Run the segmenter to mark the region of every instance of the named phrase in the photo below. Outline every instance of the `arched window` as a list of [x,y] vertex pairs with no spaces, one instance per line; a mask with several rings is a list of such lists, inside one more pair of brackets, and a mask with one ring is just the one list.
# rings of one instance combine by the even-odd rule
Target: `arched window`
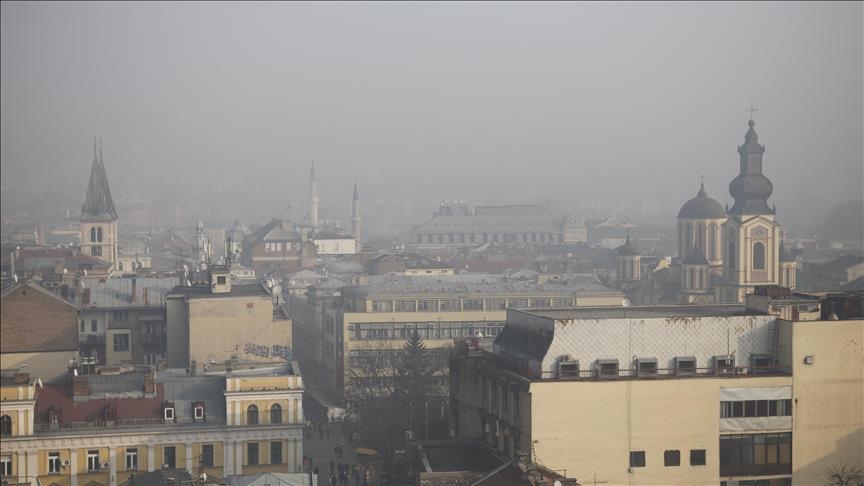
[[758,242],[753,245],[753,270],[765,270],[765,246],[762,242]]
[[90,232],[90,240],[91,242],[95,242],[97,241],[96,236],[96,229],[95,227],[91,227]]
[[709,260],[713,260],[717,259],[716,251],[717,252],[716,246],[717,230],[716,225],[710,223],[709,227],[708,244],[708,251],[707,255]]
[[97,234],[96,232],[97,237],[97,241],[101,243],[103,240],[103,231],[101,227],[97,228]]
[[0,419],[0,436],[12,436],[12,421],[11,417],[7,415],[3,415]]
[[258,407],[254,404],[247,407],[247,425],[256,425],[259,423],[258,418]]
[[736,265],[736,256],[735,245],[734,241],[730,241],[728,247],[728,265],[730,269],[734,269]]
[[270,409],[270,424],[278,424],[282,423],[282,407],[278,404],[273,404]]

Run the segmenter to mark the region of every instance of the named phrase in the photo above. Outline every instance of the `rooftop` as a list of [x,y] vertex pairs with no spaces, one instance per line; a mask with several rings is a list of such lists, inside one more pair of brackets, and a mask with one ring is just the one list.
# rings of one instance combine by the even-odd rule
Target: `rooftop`
[[577,308],[521,311],[515,311],[555,320],[598,319],[624,318],[628,319],[651,318],[715,317],[728,316],[763,315],[760,311],[746,309],[743,304],[719,304],[715,305],[686,305],[613,307],[609,306],[595,307],[581,307]]
[[494,274],[469,274],[443,275],[432,278],[427,276],[411,276],[391,273],[386,275],[370,276],[366,285],[346,287],[345,293],[367,297],[396,296],[415,294],[423,294],[443,296],[450,295],[458,296],[473,295],[500,295],[505,296],[523,295],[527,296],[544,295],[560,295],[571,296],[577,293],[610,294],[617,294],[617,291],[601,284],[596,276],[589,274],[567,274],[558,279],[539,283],[535,279],[521,280],[509,280],[502,275]]
[[269,297],[269,294],[265,288],[259,284],[243,284],[233,283],[230,292],[218,293],[213,293],[209,286],[176,286],[167,294],[170,296],[184,295],[191,299],[212,298],[245,297]]
[[160,307],[165,305],[165,296],[180,283],[180,279],[175,277],[152,278],[146,277],[130,278],[88,279],[82,280],[82,287],[90,290],[90,306],[100,308],[149,307]]

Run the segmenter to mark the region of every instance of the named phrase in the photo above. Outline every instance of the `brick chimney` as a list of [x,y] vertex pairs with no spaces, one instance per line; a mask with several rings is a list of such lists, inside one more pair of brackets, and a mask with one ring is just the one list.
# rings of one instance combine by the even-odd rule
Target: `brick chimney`
[[137,279],[132,277],[131,282],[131,301],[133,304],[137,303]]
[[90,395],[89,378],[86,376],[72,376],[72,391],[73,399],[76,397],[82,397]]
[[155,394],[155,384],[154,373],[150,371],[144,378],[143,392],[146,394]]

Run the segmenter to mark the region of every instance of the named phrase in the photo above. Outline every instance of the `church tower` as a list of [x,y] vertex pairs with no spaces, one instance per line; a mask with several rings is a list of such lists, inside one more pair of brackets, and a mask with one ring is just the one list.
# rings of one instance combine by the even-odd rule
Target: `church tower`
[[355,180],[352,204],[352,215],[351,219],[352,225],[352,230],[355,241],[356,252],[360,252],[362,248],[361,235],[361,223],[362,219],[360,215],[360,202],[356,182]]
[[313,233],[317,232],[319,223],[318,219],[319,207],[319,200],[317,188],[317,181],[313,162],[311,167],[310,180],[310,191],[309,208],[308,221]]
[[637,245],[631,241],[628,234],[625,244],[616,249],[616,279],[619,285],[624,285],[639,281],[641,278],[641,260],[640,251]]
[[117,266],[118,252],[118,239],[117,222],[118,218],[112,198],[102,157],[101,139],[97,148],[96,140],[94,138],[94,157],[85,199],[82,209],[80,220],[81,242],[81,251],[85,254],[100,258],[112,264],[112,269]]
[[759,144],[752,116],[745,137],[745,143],[738,148],[740,159],[740,174],[730,183],[729,190],[735,201],[733,207],[726,212],[728,217],[723,226],[725,241],[723,259],[725,286],[722,298],[723,302],[743,302],[746,294],[752,293],[755,286],[780,284],[780,227],[775,221],[775,211],[766,203],[773,191],[773,185],[762,173],[762,158],[765,151],[764,146]]

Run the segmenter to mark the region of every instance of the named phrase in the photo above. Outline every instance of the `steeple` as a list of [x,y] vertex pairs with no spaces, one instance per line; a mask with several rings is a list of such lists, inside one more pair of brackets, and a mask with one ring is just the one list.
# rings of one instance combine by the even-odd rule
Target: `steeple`
[[118,218],[112,198],[102,157],[101,139],[97,150],[97,141],[94,136],[94,156],[88,186],[84,203],[82,207],[81,219],[87,221],[112,221]]
[[317,180],[315,172],[314,161],[313,161],[311,166],[310,177],[310,190],[309,209],[308,220],[309,224],[312,228],[313,232],[317,231],[318,227],[318,209],[319,201],[317,189]]
[[754,130],[755,122],[752,118],[748,122],[749,128],[745,135],[745,144],[738,147],[740,159],[740,174],[730,183],[729,190],[735,201],[733,207],[727,212],[731,215],[754,215],[761,214],[773,216],[774,212],[768,205],[767,200],[773,192],[773,184],[762,174],[762,157],[765,151],[764,146],[758,143],[758,136]]
[[361,236],[361,223],[362,219],[360,215],[360,203],[357,186],[357,182],[355,180],[352,204],[352,215],[351,219],[352,223],[352,230],[355,241],[356,252],[358,252],[362,249]]

